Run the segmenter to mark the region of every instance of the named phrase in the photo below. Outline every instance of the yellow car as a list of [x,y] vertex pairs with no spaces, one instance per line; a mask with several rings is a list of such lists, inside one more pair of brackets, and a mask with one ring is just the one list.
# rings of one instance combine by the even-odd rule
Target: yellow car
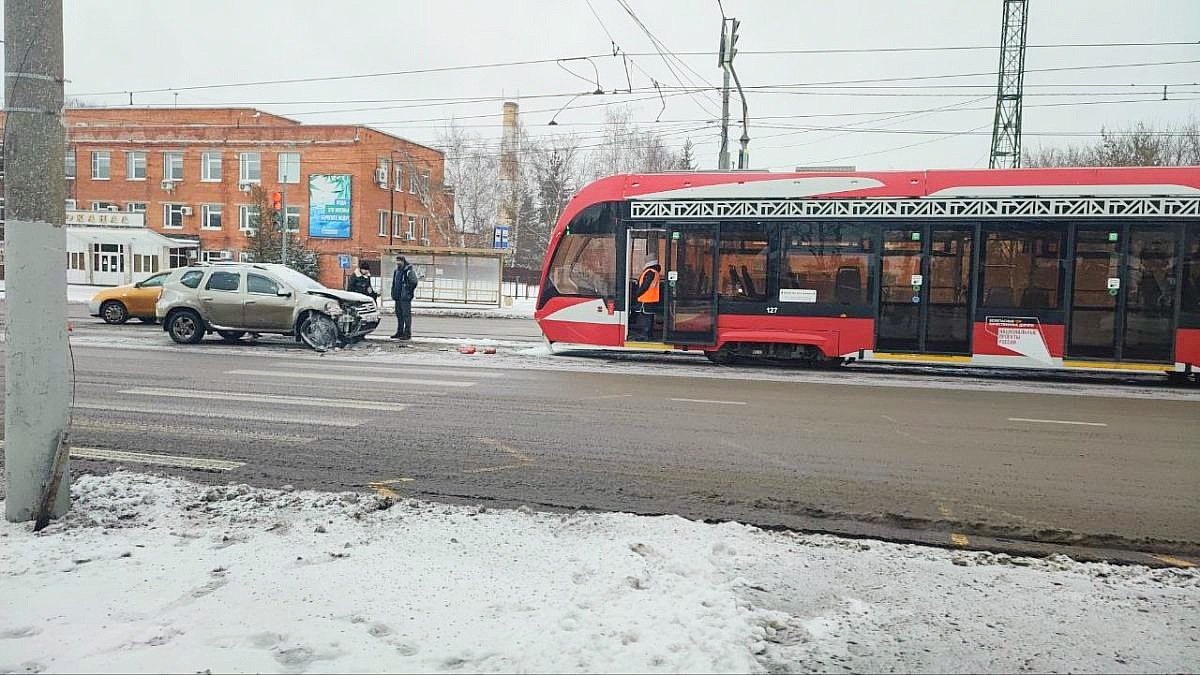
[[162,290],[162,284],[171,272],[162,272],[149,277],[141,282],[107,289],[96,294],[89,303],[89,315],[100,317],[109,324],[123,324],[133,316],[145,323],[152,323],[156,322],[155,307]]

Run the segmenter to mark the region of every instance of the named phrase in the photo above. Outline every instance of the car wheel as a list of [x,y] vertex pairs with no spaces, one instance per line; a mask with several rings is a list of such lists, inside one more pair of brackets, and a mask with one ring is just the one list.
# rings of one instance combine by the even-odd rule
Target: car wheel
[[139,321],[145,324],[156,324],[158,320],[154,317],[139,317]]
[[203,321],[198,314],[189,310],[182,310],[172,315],[168,320],[168,333],[175,342],[182,344],[194,344],[202,341],[205,331]]
[[300,327],[300,338],[308,346],[314,350],[324,352],[337,346],[339,338],[337,326],[330,317],[320,314],[313,313],[308,315],[303,321]]
[[101,316],[106,323],[117,325],[125,323],[129,318],[129,314],[122,302],[111,300],[103,303],[100,309]]
[[218,335],[226,342],[237,342],[246,334],[245,331],[234,331],[225,330],[221,331],[218,331]]

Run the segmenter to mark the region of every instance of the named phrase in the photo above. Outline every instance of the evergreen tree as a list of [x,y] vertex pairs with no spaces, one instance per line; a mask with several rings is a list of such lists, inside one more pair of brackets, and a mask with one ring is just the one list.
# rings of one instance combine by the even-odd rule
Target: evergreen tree
[[[251,214],[251,223],[252,229],[249,235],[249,245],[245,251],[253,262],[274,263],[282,263],[283,231],[283,221],[282,214],[272,206],[270,195],[262,186],[255,186],[250,193],[258,214]],[[288,245],[288,266],[314,279],[319,279],[319,255],[308,247],[306,241],[301,239],[299,232],[289,232]]]

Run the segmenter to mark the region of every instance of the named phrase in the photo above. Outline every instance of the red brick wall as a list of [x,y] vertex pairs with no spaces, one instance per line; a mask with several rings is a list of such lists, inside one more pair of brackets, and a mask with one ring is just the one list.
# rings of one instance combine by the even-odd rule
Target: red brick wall
[[[402,236],[407,230],[407,215],[428,219],[430,246],[449,246],[431,219],[431,211],[409,192],[408,174],[411,166],[427,172],[444,221],[451,205],[435,195],[445,173],[442,153],[371,129],[345,125],[298,125],[226,126],[235,111],[182,110],[180,119],[166,116],[171,110],[121,110],[122,119],[133,123],[119,126],[69,125],[69,146],[76,154],[76,179],[68,182],[68,198],[77,199],[77,208],[88,209],[93,201],[115,202],[124,210],[129,202],[147,202],[146,220],[148,228],[173,235],[199,236],[202,250],[244,250],[248,242],[238,228],[239,206],[252,204],[250,195],[239,191],[239,152],[261,153],[261,184],[268,192],[279,190],[277,157],[280,152],[301,153],[300,184],[287,184],[287,204],[301,207],[301,238],[322,255],[322,283],[341,287],[345,275],[336,262],[338,254],[348,254],[357,259],[378,259],[384,246],[395,244],[421,244],[421,231],[416,242],[394,237],[390,221],[387,236],[378,236],[378,214],[380,210],[405,214]],[[308,239],[308,175],[349,173],[352,175],[351,239]],[[402,190],[378,187],[374,173],[380,158],[394,158],[406,167]],[[184,177],[170,193],[162,189],[165,151],[179,151],[184,153]],[[205,151],[219,151],[222,156],[221,182],[201,182],[201,156]],[[181,229],[164,229],[164,203],[187,204],[193,211]],[[144,181],[127,180],[126,151],[146,151],[148,175]],[[91,180],[91,153],[95,150],[109,150],[111,159],[110,180]],[[220,231],[202,230],[202,204],[223,204],[223,225]],[[71,110],[70,120],[93,119],[114,109],[89,110],[82,116]],[[210,113],[217,124],[204,124],[204,113]],[[187,120],[177,127],[165,122]]]

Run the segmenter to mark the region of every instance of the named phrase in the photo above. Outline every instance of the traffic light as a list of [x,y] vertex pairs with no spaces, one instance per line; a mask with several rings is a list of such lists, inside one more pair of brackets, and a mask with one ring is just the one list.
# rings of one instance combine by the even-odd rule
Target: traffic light
[[283,209],[283,196],[281,192],[276,191],[276,192],[271,193],[271,208],[277,211]]

